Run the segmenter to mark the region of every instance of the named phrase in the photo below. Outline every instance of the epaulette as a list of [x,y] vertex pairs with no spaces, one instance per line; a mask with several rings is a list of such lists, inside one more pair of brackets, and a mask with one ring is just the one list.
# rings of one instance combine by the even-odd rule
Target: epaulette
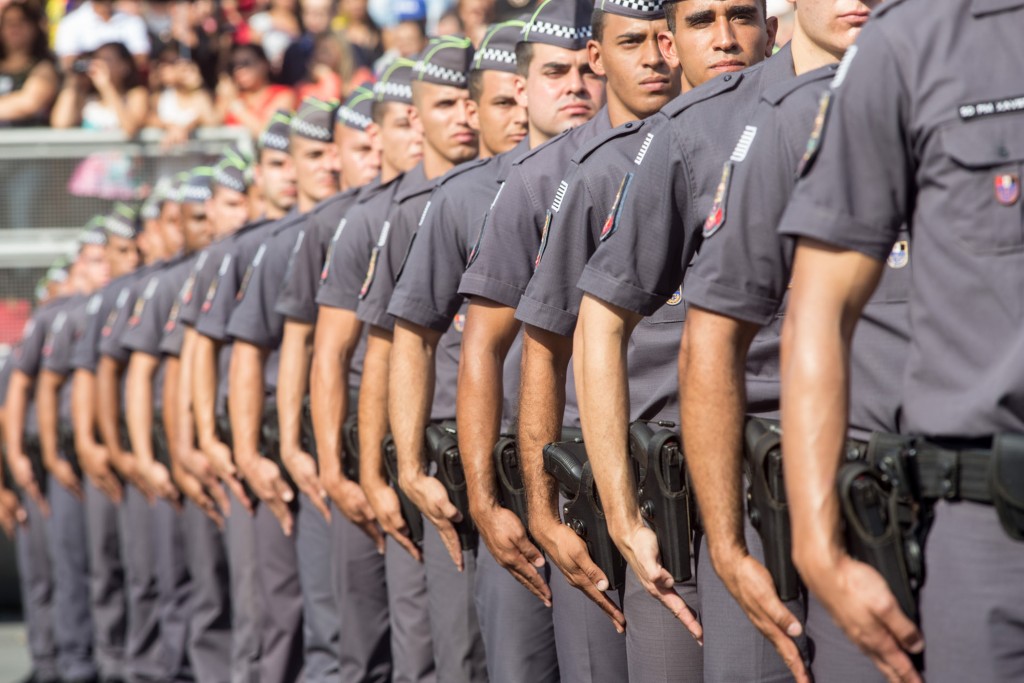
[[381,193],[393,187],[395,183],[399,182],[405,177],[403,172],[387,183],[379,183],[375,186],[371,187],[367,187],[364,191],[360,193],[356,200],[356,204],[358,205],[367,203]]
[[879,6],[872,10],[872,18],[880,17],[889,12],[894,8],[904,3],[907,0],[886,0],[886,2],[880,4]]
[[335,194],[317,204],[313,209],[311,215],[317,215],[329,209],[340,202],[349,200],[361,191],[361,187],[356,187]]
[[734,90],[744,81],[763,66],[767,62],[761,62],[741,72],[731,73],[720,76],[689,91],[680,95],[666,105],[660,112],[668,118],[674,118],[691,107],[727,92]]
[[464,175],[469,172],[491,163],[496,157],[490,157],[486,158],[480,158],[458,165],[442,176],[437,183],[437,187],[442,187],[453,179]]
[[833,78],[839,64],[831,64],[811,71],[794,78],[769,86],[762,94],[762,99],[774,107],[778,105],[793,93],[810,84]]
[[652,128],[653,120],[649,118],[643,120],[631,121],[615,128],[589,141],[575,154],[571,162],[575,165],[581,164],[611,141],[636,135],[642,131],[646,132]]

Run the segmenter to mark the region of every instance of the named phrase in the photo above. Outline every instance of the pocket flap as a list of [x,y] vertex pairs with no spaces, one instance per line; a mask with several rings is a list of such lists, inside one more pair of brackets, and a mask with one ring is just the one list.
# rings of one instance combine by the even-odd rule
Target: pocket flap
[[1024,116],[1012,115],[978,120],[944,129],[943,136],[946,150],[955,161],[968,168],[991,168],[1024,160]]

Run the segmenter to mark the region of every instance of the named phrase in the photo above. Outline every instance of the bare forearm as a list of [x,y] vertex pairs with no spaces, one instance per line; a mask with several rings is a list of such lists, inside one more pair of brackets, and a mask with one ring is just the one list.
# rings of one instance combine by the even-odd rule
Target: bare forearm
[[747,552],[743,531],[742,460],[746,396],[745,389],[745,364],[746,350],[753,335],[753,327],[693,307],[688,316],[680,361],[680,378],[683,430],[686,436],[686,455],[699,503],[712,558],[734,551]]
[[178,433],[178,414],[176,402],[179,395],[181,376],[181,368],[180,359],[168,356],[165,360],[165,370],[162,403],[164,407],[162,417],[162,424],[169,451],[168,455],[173,458],[178,445],[173,436]]
[[153,415],[153,379],[159,362],[157,358],[140,352],[134,352],[128,364],[125,403],[125,413],[129,439],[134,456],[140,461],[148,463],[154,460],[152,441]]
[[[322,309],[315,334],[314,352],[310,380],[311,407],[321,472],[339,473],[344,476],[341,465],[342,451],[341,430],[348,408],[348,374],[355,344],[348,340],[353,336],[344,334],[342,330],[360,327],[354,315],[349,312],[332,312]],[[334,319],[344,315],[345,322]],[[354,339],[358,339],[359,333],[355,332]]]
[[235,455],[240,465],[244,463],[251,464],[254,458],[259,457],[259,448],[264,396],[263,367],[266,353],[261,349],[245,342],[235,341],[229,373],[229,396],[228,405]]
[[23,437],[27,403],[32,386],[32,379],[20,371],[15,369],[9,380],[8,389],[5,406],[5,431],[6,446],[8,454],[22,454],[24,445]]
[[217,440],[216,423],[216,399],[218,376],[219,376],[217,359],[218,349],[215,341],[207,337],[196,334],[192,354],[192,370],[191,375],[192,405],[197,439],[201,445]]
[[51,469],[59,460],[58,429],[58,396],[63,377],[47,370],[42,370],[37,381],[35,399],[41,452],[44,465],[47,469]]
[[72,377],[72,416],[76,451],[85,452],[98,446],[95,440],[96,412],[96,378],[93,373],[83,369],[78,369]]
[[435,383],[435,349],[440,335],[428,330],[399,321],[395,329],[390,365],[389,410],[390,421],[398,455],[400,475],[401,480],[411,481],[426,471],[427,465],[423,447],[425,430],[429,421]]
[[551,350],[547,343],[549,334],[531,326],[525,326],[523,337],[523,355],[519,410],[519,442],[531,524],[542,515],[548,518],[558,518],[557,483],[543,471],[543,447],[560,439],[565,406],[565,365],[560,369],[555,366]]
[[113,457],[117,458],[123,455],[119,422],[120,396],[120,378],[121,368],[115,360],[109,357],[102,357],[99,363],[97,374],[98,408],[98,418],[100,431],[105,445]]
[[177,454],[193,448],[195,444],[195,431],[193,427],[192,394],[192,379],[196,334],[194,330],[188,329],[185,333],[177,370],[177,393],[170,396],[170,404],[165,399],[165,406],[171,406],[175,415],[175,423],[174,428],[167,431],[169,441],[173,444],[171,448],[173,458]]
[[310,345],[313,332],[312,325],[287,320],[284,327],[284,333],[281,347],[277,391],[278,418],[282,453],[301,451],[301,425],[302,403],[307,391],[310,366]]
[[360,481],[364,486],[378,484],[386,481],[386,475],[383,464],[381,443],[388,433],[388,375],[391,344],[389,335],[380,335],[371,333],[369,337],[359,398],[358,415],[360,450]]
[[584,437],[594,476],[613,536],[642,524],[628,455],[630,405],[627,360],[627,344],[638,317],[586,296],[582,303],[577,329],[575,355],[577,386]]

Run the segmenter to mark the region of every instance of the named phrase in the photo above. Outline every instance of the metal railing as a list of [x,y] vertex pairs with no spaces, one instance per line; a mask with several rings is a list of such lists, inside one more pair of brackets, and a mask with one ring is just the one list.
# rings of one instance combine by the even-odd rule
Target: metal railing
[[144,130],[135,138],[127,141],[121,133],[70,129],[27,128],[23,129],[0,129],[0,350],[17,339],[34,292],[34,285],[49,265],[72,250],[77,233],[93,215],[109,211],[116,200],[138,201],[144,199],[160,176],[179,172],[217,158],[228,144],[236,144],[244,151],[251,151],[253,142],[244,128],[200,128],[186,144],[165,151],[160,144],[164,133],[155,129]]

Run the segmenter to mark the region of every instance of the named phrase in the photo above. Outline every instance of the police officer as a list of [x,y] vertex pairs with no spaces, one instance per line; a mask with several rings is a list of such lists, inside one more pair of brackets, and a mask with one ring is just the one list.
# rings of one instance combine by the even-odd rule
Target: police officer
[[[173,196],[169,192],[162,203],[179,205],[177,210],[161,209],[160,219],[144,231],[150,235],[143,258],[153,260],[118,296],[115,306],[102,329],[97,369],[98,419],[101,434],[112,465],[128,483],[119,509],[120,539],[127,592],[125,678],[158,678],[168,675],[168,665],[160,627],[163,594],[159,592],[160,578],[156,551],[157,533],[157,511],[148,502],[156,496],[132,452],[133,443],[128,427],[124,376],[133,351],[121,342],[129,328],[137,326],[150,298],[154,295],[158,284],[157,276],[178,253],[184,243],[184,223],[198,223],[197,233],[204,232],[205,216],[201,205],[208,193],[212,168],[198,166],[181,179]],[[168,643],[181,645],[184,635],[179,625],[177,637],[169,636]]]
[[38,423],[35,417],[34,403],[29,398],[35,369],[41,361],[41,353],[47,327],[59,311],[60,299],[68,293],[66,271],[57,282],[56,266],[48,272],[46,285],[42,288],[39,306],[27,322],[20,339],[7,363],[4,403],[4,433],[6,462],[13,483],[17,488],[25,514],[23,522],[18,528],[15,548],[32,674],[39,681],[59,681],[58,656],[54,625],[53,574],[48,545],[48,504],[42,494],[41,467],[33,465],[32,457],[38,459]]
[[[337,625],[331,618],[329,579],[325,572],[316,573],[315,555],[330,543],[326,523],[316,524],[323,517],[313,508],[309,526],[293,540],[295,493],[281,466],[274,396],[278,377],[279,346],[285,319],[274,311],[278,286],[286,277],[287,265],[299,232],[304,228],[309,210],[337,191],[337,151],[332,139],[336,105],[307,97],[291,122],[291,155],[296,171],[298,196],[295,215],[278,223],[254,256],[239,292],[238,307],[232,312],[227,331],[235,340],[230,366],[228,410],[231,421],[234,453],[238,469],[261,502],[257,507],[257,558],[267,611],[275,616],[263,640],[281,646],[275,656],[264,650],[260,671],[276,680],[293,680],[302,670],[305,651],[305,677],[320,680],[336,675],[337,659],[332,647]],[[317,600],[329,603],[323,609]]]
[[178,492],[170,480],[169,469],[170,462],[163,422],[165,407],[165,384],[167,364],[161,350],[163,337],[176,322],[175,302],[191,271],[198,253],[208,245],[214,235],[206,205],[213,196],[213,173],[191,177],[183,192],[182,248],[146,278],[132,315],[118,342],[131,354],[125,372],[125,420],[136,473],[149,500],[155,500],[149,545],[155,568],[159,604],[160,636],[165,671],[162,675],[173,680],[188,674],[187,647],[189,615],[185,607],[190,600],[191,588],[182,549],[184,544],[181,520],[170,503],[177,503]]
[[[10,485],[10,477],[5,467],[0,467],[0,526],[9,539],[14,540],[18,525],[23,524],[26,520],[26,514]],[[6,400],[7,387],[13,367],[10,353],[0,359],[0,447],[6,449],[3,433],[5,428],[4,407]],[[27,600],[22,601],[27,604]]]
[[[791,49],[796,77],[766,90],[730,161],[728,186],[718,203],[723,215],[710,218],[700,254],[685,283],[684,297],[691,305],[683,353],[683,423],[688,461],[701,502],[702,520],[715,570],[752,621],[771,640],[797,678],[806,680],[805,666],[792,637],[800,632],[799,620],[782,605],[766,567],[750,555],[738,523],[743,510],[740,473],[743,442],[744,395],[749,391],[752,409],[764,415],[778,410],[776,383],[759,371],[778,363],[778,309],[782,305],[790,277],[792,242],[779,240],[776,230],[801,166],[813,134],[812,146],[818,144],[826,120],[820,114],[830,101],[828,85],[839,59],[857,36],[873,2],[850,6],[799,0]],[[906,300],[910,274],[907,261],[894,261],[878,294],[865,311],[853,349],[856,378],[851,396],[851,435],[865,439],[872,431],[897,432],[899,407],[897,380],[904,365],[908,334]],[[856,681],[881,678],[869,660],[844,640],[818,602],[806,605],[808,636],[815,680]],[[782,543],[782,533],[762,539],[765,545]],[[751,348],[745,388],[738,371],[747,361]],[[764,476],[751,461],[751,477]],[[762,324],[767,326],[763,334],[754,336]]]
[[[1024,6],[987,0],[933,5],[909,0],[883,4],[847,53],[833,83],[833,101],[817,157],[798,184],[779,230],[799,238],[782,345],[784,450],[795,563],[809,588],[853,641],[870,656],[889,680],[921,681],[908,655],[923,650],[928,681],[1013,680],[1021,675],[1022,648],[1020,575],[1024,568],[1019,518],[1011,512],[1023,493],[1015,435],[1021,433],[1019,315],[1021,221],[1019,143],[1024,125],[1020,106],[1022,45],[1011,38],[1024,24]],[[900,433],[920,436],[906,461],[921,511],[932,518],[923,556],[927,580],[920,595],[920,629],[908,618],[874,569],[853,559],[841,545],[835,479],[850,409],[850,347],[855,325],[888,262],[899,262],[905,249],[892,247],[905,223],[913,234],[909,353],[900,392]]]
[[73,349],[81,335],[86,302],[92,292],[106,283],[110,272],[105,258],[106,234],[98,223],[92,221],[79,238],[79,254],[70,272],[74,294],[54,319],[45,337],[41,368],[37,379],[35,396],[42,459],[48,480],[47,493],[51,510],[49,534],[51,559],[54,570],[54,605],[60,616],[55,625],[62,678],[70,680],[88,680],[95,677],[97,672],[93,656],[93,626],[89,602],[89,569],[81,485],[71,429],[72,385],[67,380],[71,372],[70,361]]
[[[389,410],[386,388],[376,393],[364,390],[371,382],[388,381],[393,318],[386,313],[399,269],[438,178],[456,165],[477,157],[479,136],[469,126],[466,104],[468,100],[467,73],[473,54],[472,44],[466,39],[439,38],[431,40],[415,65],[412,86],[414,120],[423,128],[423,161],[406,174],[383,227],[360,294],[357,318],[369,326],[364,389],[360,395],[359,432],[362,440],[388,427]],[[472,599],[474,562],[462,552],[454,532],[443,538],[436,527],[424,525],[423,552],[434,655],[439,680],[468,681],[486,680],[485,654]],[[390,414],[399,471],[399,485],[419,507],[424,502],[417,499],[425,424],[410,406]],[[449,391],[447,398],[436,396],[431,418],[454,419],[454,394]],[[453,380],[457,363],[449,354],[448,377]]]
[[70,363],[74,372],[72,380],[72,415],[75,450],[83,475],[81,483],[85,507],[84,511],[90,578],[89,594],[94,631],[94,655],[100,676],[106,679],[123,679],[126,631],[126,595],[118,523],[118,508],[123,496],[123,484],[111,467],[108,454],[99,437],[96,404],[96,375],[101,335],[105,322],[112,314],[120,292],[132,283],[140,263],[140,256],[136,244],[139,220],[136,210],[119,203],[102,221],[106,235],[106,254],[111,282],[91,297],[85,309],[80,335],[73,348]]
[[[342,588],[343,595],[357,591],[374,605],[387,601],[386,621],[380,618],[358,625],[369,643],[389,638],[395,679],[417,681],[436,680],[423,566],[418,562],[419,550],[406,535],[396,495],[385,478],[380,447],[387,427],[367,435],[359,425],[359,454],[349,454],[336,443],[349,407],[348,391],[353,384],[360,384],[360,401],[366,392],[379,392],[386,384],[386,377],[360,382],[366,337],[356,314],[360,293],[375,247],[396,193],[402,185],[405,174],[423,158],[423,133],[413,125],[412,84],[414,62],[402,58],[393,62],[374,86],[373,123],[367,128],[375,146],[381,151],[381,174],[378,182],[361,193],[334,235],[317,294],[318,313],[310,387],[312,414],[318,447],[326,451],[320,469],[333,468],[330,458],[338,453],[340,484],[331,498],[343,513],[375,547],[376,559],[363,544],[355,557],[364,558],[353,567]],[[357,624],[342,620],[343,639],[348,637],[346,629]]]
[[[337,453],[339,433],[323,448],[313,439],[308,389],[313,336],[317,317],[316,295],[330,243],[364,188],[380,171],[380,152],[372,144],[366,129],[372,122],[373,90],[362,86],[355,89],[337,111],[334,132],[340,166],[340,193],[316,206],[296,240],[284,285],[276,304],[276,312],[284,317],[277,395],[282,462],[300,492],[299,535],[303,524],[319,524],[318,509],[330,523],[330,543],[320,544],[315,569],[328,573],[329,579],[317,585],[318,590],[331,590],[331,599],[317,602],[331,613],[316,618],[333,620],[336,626],[333,648],[338,661],[338,677],[344,681],[363,681],[391,675],[387,636],[368,624],[386,623],[386,593],[378,579],[349,581],[345,579],[367,565],[381,565],[371,540],[356,528],[330,502],[329,493],[336,495],[340,469]],[[380,586],[380,590],[369,590],[370,585]],[[329,459],[330,467],[318,465]]]
[[[180,516],[181,530],[180,555],[188,574],[187,649],[190,668],[198,680],[230,681],[231,657],[231,605],[228,580],[228,564],[223,536],[217,527],[223,525],[222,514],[230,508],[222,487],[215,485],[208,489],[221,506],[217,511],[210,496],[205,509],[188,502]],[[193,323],[197,308],[196,291],[199,274],[210,259],[211,247],[194,256],[188,275],[176,293],[160,335],[159,351],[162,355],[163,390],[161,423],[153,426],[158,459],[148,469],[151,486],[176,498],[181,491],[195,501],[197,489],[203,488],[197,479],[183,471],[181,439],[174,438],[183,430],[181,404],[189,396],[190,384],[183,382],[184,364],[182,360],[186,327],[186,312]],[[214,169],[210,198],[205,202],[211,237],[220,243],[240,228],[249,216],[249,175],[246,161],[230,147]],[[190,414],[185,413],[189,433],[187,460],[195,448]],[[147,340],[147,354],[152,354],[152,341]],[[173,485],[184,480],[184,487]]]
[[[432,195],[387,311],[396,318],[389,395],[394,421],[409,420],[425,429],[426,411],[407,408],[422,405],[433,397],[432,412],[440,404],[452,401],[454,378],[440,375],[452,361],[450,348],[441,347],[444,337],[460,343],[465,320],[465,300],[457,294],[458,283],[489,206],[498,190],[498,177],[529,145],[526,109],[515,100],[521,85],[514,52],[525,22],[518,20],[490,26],[475,55],[469,72],[470,114],[480,138],[480,161],[460,165],[444,176]],[[476,566],[474,595],[491,681],[558,681],[558,665],[554,649],[551,614],[542,603],[529,599],[523,587],[490,556],[485,544],[475,549]],[[430,508],[449,505],[448,494],[434,485],[427,502]],[[491,444],[484,450],[494,489]],[[454,528],[446,516],[436,522]],[[538,102],[537,109],[542,111],[546,103]],[[468,423],[466,432],[476,432]]]
[[[231,631],[231,682],[249,681],[258,675],[265,610],[258,581],[255,545],[256,533],[250,496],[237,477],[231,450],[231,430],[227,414],[228,370],[233,346],[226,331],[246,269],[260,245],[294,206],[296,195],[295,172],[290,153],[290,112],[276,112],[257,141],[257,162],[254,168],[254,182],[264,197],[263,219],[252,222],[213,247],[206,263],[197,275],[195,301],[200,301],[198,314],[189,305],[183,312],[183,321],[187,328],[182,345],[182,373],[191,401],[197,451],[189,451],[190,440],[187,431],[179,434],[179,457],[184,455],[183,465],[215,498],[220,485],[226,487],[230,495],[227,524],[227,548],[230,577]],[[209,501],[200,498],[200,504],[209,507]],[[184,430],[186,421],[183,417],[179,426]]]

